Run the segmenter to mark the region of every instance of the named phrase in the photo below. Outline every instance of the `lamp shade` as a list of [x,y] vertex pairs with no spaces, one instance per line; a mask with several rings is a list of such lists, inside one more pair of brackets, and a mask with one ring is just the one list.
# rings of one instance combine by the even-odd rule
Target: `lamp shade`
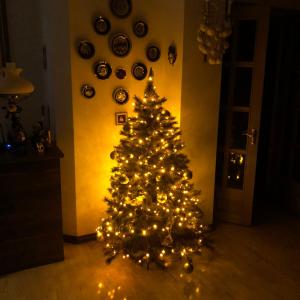
[[34,87],[32,83],[25,79],[20,76],[23,69],[17,68],[15,63],[7,63],[5,67],[1,69],[0,78],[0,96],[17,95],[26,95],[30,94],[34,91]]

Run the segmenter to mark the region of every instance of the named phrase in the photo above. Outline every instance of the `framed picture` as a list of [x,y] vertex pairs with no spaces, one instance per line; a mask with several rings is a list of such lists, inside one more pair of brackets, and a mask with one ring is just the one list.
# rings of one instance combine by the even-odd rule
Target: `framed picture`
[[115,121],[116,125],[124,125],[127,121],[127,112],[118,112],[116,113],[115,114]]

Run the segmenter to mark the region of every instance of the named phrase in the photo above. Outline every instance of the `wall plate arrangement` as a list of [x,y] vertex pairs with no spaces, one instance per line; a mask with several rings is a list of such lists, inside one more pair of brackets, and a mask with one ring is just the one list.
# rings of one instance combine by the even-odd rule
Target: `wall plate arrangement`
[[147,75],[147,68],[145,64],[141,63],[135,63],[134,65],[133,63],[132,69],[131,71],[134,78],[138,80],[143,80]]
[[111,49],[114,54],[119,57],[125,57],[130,52],[131,48],[131,43],[130,39],[127,34],[122,33],[118,33],[114,35],[111,40]]
[[117,87],[113,92],[113,98],[116,103],[120,104],[124,104],[128,102],[129,98],[129,94],[127,90],[121,87]]
[[99,62],[95,64],[94,71],[95,74],[98,79],[104,80],[109,78],[112,72],[112,69],[109,63],[105,61],[99,61]]
[[118,112],[116,113],[115,114],[115,121],[116,125],[124,125],[127,121],[127,116],[128,116],[127,112]]
[[85,40],[83,40],[79,42],[78,47],[78,54],[79,54],[81,58],[85,59],[89,59],[93,57],[95,53],[95,49],[94,45],[90,42]]
[[90,99],[94,97],[96,93],[95,88],[92,86],[87,84],[83,84],[81,88],[81,93],[85,98]]
[[148,25],[143,21],[138,21],[134,23],[133,27],[133,31],[136,36],[140,38],[141,38],[147,35],[148,31]]
[[160,57],[161,53],[161,52],[158,46],[154,45],[149,45],[146,50],[146,55],[149,61],[154,62],[158,61]]
[[121,18],[125,18],[130,15],[130,14],[132,10],[132,5],[131,0],[111,0],[110,3],[110,7],[113,14],[117,17]]
[[119,79],[125,79],[127,74],[127,73],[125,69],[121,67],[118,67],[115,72],[116,77]]
[[111,28],[111,24],[109,20],[106,18],[101,16],[97,16],[95,19],[94,24],[94,28],[97,33],[101,35],[105,35],[109,32]]

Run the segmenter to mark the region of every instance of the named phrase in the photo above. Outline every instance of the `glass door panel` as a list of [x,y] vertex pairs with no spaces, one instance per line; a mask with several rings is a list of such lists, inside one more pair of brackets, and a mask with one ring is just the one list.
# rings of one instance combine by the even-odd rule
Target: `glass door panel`
[[234,152],[230,152],[228,162],[227,186],[227,187],[239,189],[243,189],[244,179],[245,156],[244,154]]
[[233,104],[234,106],[247,107],[250,105],[251,92],[252,80],[252,68],[248,67],[249,68],[241,67],[237,67],[235,70],[235,82],[233,100]]
[[245,151],[247,144],[247,138],[246,134],[248,131],[248,117],[249,113],[247,112],[238,112],[234,111],[232,114],[231,132],[230,139],[230,149],[244,149]]
[[237,55],[236,60],[239,61],[253,61],[254,57],[255,50],[256,28],[256,20],[239,20],[237,24]]

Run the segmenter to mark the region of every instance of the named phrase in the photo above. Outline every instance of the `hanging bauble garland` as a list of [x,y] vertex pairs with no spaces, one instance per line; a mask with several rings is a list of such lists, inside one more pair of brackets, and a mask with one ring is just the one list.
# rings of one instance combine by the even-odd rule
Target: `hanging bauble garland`
[[[232,26],[230,18],[231,5],[233,0],[204,0],[204,15],[199,27],[197,39],[198,43],[199,43],[198,48],[205,56],[209,64],[221,64],[223,56],[226,50],[229,46],[227,39],[231,35],[232,31]],[[222,6],[225,13],[221,14],[220,9],[222,12]]]

